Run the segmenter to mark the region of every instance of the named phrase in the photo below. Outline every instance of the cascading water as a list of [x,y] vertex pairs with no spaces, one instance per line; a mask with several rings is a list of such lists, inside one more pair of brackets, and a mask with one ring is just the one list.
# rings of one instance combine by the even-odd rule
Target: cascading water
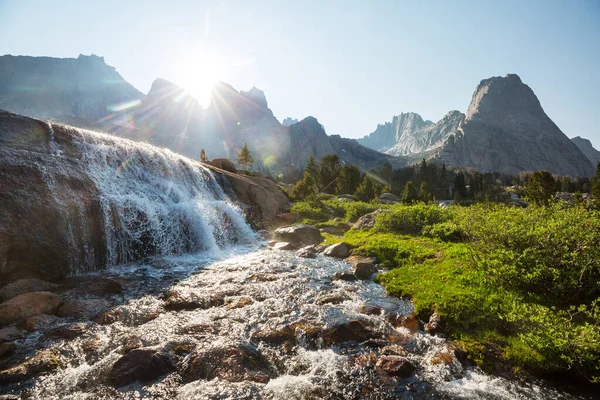
[[115,265],[133,261],[149,255],[179,255],[191,252],[205,251],[215,253],[228,244],[253,241],[255,235],[244,219],[240,208],[228,198],[209,170],[197,163],[166,150],[161,150],[146,144],[136,143],[86,131],[81,131],[77,144],[83,155],[82,161],[89,176],[98,188],[104,221],[108,264]]

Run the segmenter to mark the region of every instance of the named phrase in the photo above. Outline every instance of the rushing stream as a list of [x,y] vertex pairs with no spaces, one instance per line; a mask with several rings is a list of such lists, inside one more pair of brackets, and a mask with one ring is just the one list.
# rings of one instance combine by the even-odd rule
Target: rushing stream
[[[515,382],[486,375],[471,367],[463,368],[444,339],[401,328],[394,329],[382,315],[388,313],[409,314],[413,309],[409,302],[387,296],[381,286],[370,281],[329,280],[337,271],[349,269],[344,262],[322,256],[312,259],[298,258],[294,252],[240,246],[222,253],[220,259],[199,256],[153,259],[143,264],[127,265],[103,272],[101,276],[121,283],[124,292],[111,297],[119,316],[115,322],[97,320],[89,325],[81,336],[71,339],[49,338],[40,334],[32,334],[23,340],[27,349],[52,348],[58,350],[63,367],[24,386],[9,386],[9,392],[22,394],[25,399],[177,398],[184,399],[351,399],[417,398],[546,399],[571,398],[533,383]],[[133,340],[139,346],[167,353],[176,360],[177,366],[156,380],[143,384],[135,381],[116,389],[110,380],[110,370]],[[374,359],[384,352],[398,348],[399,343],[406,351],[405,356],[418,368],[412,376],[404,379],[385,376],[374,365]],[[368,328],[370,338],[360,344],[354,341],[343,342],[344,332],[330,344],[323,339],[330,328],[358,320]],[[194,355],[213,354],[207,359],[209,372],[191,373]],[[168,307],[169,296],[181,299],[194,299],[203,307]],[[364,315],[364,306],[380,307],[381,313],[374,315]],[[221,299],[207,305],[198,299]],[[90,275],[87,280],[92,283],[96,276]]]

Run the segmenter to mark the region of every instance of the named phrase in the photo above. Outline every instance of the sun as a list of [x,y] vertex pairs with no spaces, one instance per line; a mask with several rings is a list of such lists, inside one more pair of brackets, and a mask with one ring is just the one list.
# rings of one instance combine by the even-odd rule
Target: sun
[[223,66],[216,57],[205,51],[189,53],[177,64],[177,78],[178,84],[192,95],[203,107],[207,107],[210,103],[210,95],[214,85],[223,79],[224,70]]

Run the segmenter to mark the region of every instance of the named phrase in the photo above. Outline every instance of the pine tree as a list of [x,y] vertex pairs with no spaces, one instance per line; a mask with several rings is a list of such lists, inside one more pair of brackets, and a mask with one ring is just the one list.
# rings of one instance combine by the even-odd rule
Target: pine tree
[[591,194],[593,195],[596,200],[600,200],[600,160],[597,164],[596,173],[592,180]]
[[357,189],[355,195],[362,201],[366,202],[374,199],[375,195],[375,189],[374,184],[371,178],[367,175],[365,175],[361,183]]
[[243,148],[240,150],[238,154],[237,159],[238,164],[242,166],[244,171],[247,171],[247,167],[248,165],[252,165],[254,162],[253,157],[252,157],[248,148],[247,143],[245,143]]
[[408,181],[406,185],[405,186],[401,199],[402,202],[408,204],[412,204],[418,200],[419,196],[419,195],[415,186],[412,181]]
[[426,181],[423,181],[420,186],[419,192],[419,196],[420,200],[426,203],[428,203],[430,200],[430,194],[428,191],[428,185]]
[[314,178],[309,174],[308,170],[305,170],[303,178],[296,183],[292,189],[291,193],[293,197],[297,200],[303,200],[308,198],[311,196],[315,195],[316,191],[315,182]]
[[308,161],[306,168],[305,167],[305,172],[308,172],[311,177],[313,178],[318,188],[318,181],[319,167],[315,160],[314,156],[312,155],[311,155]]
[[526,183],[525,191],[527,198],[538,205],[548,205],[549,201],[554,193],[556,192],[556,182],[552,176],[548,171],[535,171]]
[[338,156],[334,154],[329,154],[322,158],[319,166],[318,177],[318,181],[321,188],[320,190],[325,192],[331,194],[335,193],[336,189],[336,182],[339,176],[340,171],[340,167],[339,160]]
[[203,162],[207,162],[208,160],[208,158],[207,157],[204,149],[201,149],[200,156],[200,160]]
[[344,165],[340,170],[339,178],[337,184],[337,189],[338,193],[343,194],[354,194],[359,186],[361,181],[361,177],[360,172],[356,166],[352,165]]

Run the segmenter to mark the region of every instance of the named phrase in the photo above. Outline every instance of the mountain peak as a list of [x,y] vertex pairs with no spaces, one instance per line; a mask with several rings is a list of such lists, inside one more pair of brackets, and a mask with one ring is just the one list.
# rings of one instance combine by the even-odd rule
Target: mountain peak
[[240,91],[240,95],[249,99],[255,103],[265,108],[268,108],[266,97],[263,91],[255,87],[252,87],[249,91],[245,92],[246,91]]
[[478,115],[495,115],[500,116],[506,114],[518,115],[529,114],[536,117],[541,117],[545,114],[537,97],[531,88],[522,82],[519,76],[515,74],[508,74],[504,77],[492,77],[481,81],[474,93],[466,114],[468,118],[477,118]]

